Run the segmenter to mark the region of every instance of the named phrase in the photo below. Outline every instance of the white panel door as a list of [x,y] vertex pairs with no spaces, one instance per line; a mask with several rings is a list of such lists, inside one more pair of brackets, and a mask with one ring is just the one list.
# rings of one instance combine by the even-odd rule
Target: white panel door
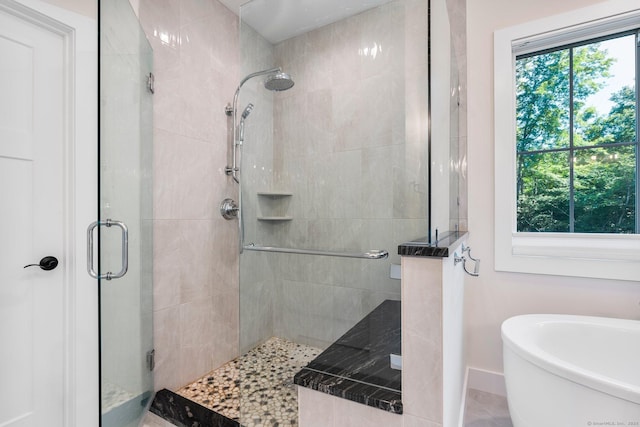
[[[74,308],[69,297],[76,275],[75,242],[76,230],[72,230],[74,214],[73,155],[71,116],[69,95],[74,93],[69,78],[71,66],[68,39],[48,18],[19,12],[20,6],[0,1],[0,18],[0,427],[38,426],[65,427],[75,424],[73,415],[68,413],[70,392],[74,388],[71,361],[75,350],[69,347]],[[46,271],[38,267],[22,268],[28,264],[37,263],[45,256],[57,257],[59,264],[54,270]]]

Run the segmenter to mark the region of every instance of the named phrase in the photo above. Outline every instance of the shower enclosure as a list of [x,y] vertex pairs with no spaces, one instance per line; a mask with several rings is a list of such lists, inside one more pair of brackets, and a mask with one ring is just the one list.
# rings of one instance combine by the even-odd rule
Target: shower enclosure
[[[435,87],[430,79],[428,0],[406,0],[340,3],[330,12],[312,11],[307,23],[304,12],[285,0],[254,0],[242,6],[240,13],[241,75],[280,66],[297,82],[290,90],[274,93],[264,89],[259,78],[247,81],[238,95],[238,116],[244,105],[252,105],[242,124],[241,221],[244,249],[240,259],[240,354],[295,348],[296,353],[288,358],[302,365],[336,340],[385,300],[400,300],[400,281],[389,277],[392,264],[400,264],[397,245],[420,237],[433,242],[447,231],[462,229],[459,212],[461,163],[458,134],[459,85],[453,45],[449,43],[434,50],[447,64],[431,74],[441,83]],[[255,401],[240,398],[240,423],[249,423],[254,415]],[[345,255],[373,253],[372,249],[389,251],[390,257],[355,257]],[[240,373],[240,390],[249,389],[253,375]],[[428,108],[435,101],[445,112],[433,115]],[[440,122],[430,129],[430,118]],[[252,363],[243,371],[255,372]],[[449,32],[448,25],[436,30]]]
[[[463,158],[456,115],[461,104],[455,53],[446,16],[436,16],[430,29],[429,11],[447,15],[445,0],[337,1],[252,0],[240,8],[240,65],[235,82],[224,84],[229,97],[206,113],[227,121],[226,136],[219,132],[211,143],[228,148],[226,162],[216,162],[219,180],[210,185],[225,189],[221,211],[238,229],[239,247],[224,240],[225,234],[212,236],[225,246],[214,255],[219,270],[233,266],[239,251],[239,325],[236,358],[178,390],[179,394],[246,425],[295,425],[297,421],[296,391],[293,383],[296,372],[382,304],[398,312],[401,288],[397,275],[397,246],[419,238],[434,243],[449,230],[464,230],[462,219]],[[226,337],[212,344],[224,346],[235,337],[236,327],[226,330],[224,324],[235,325],[235,306],[215,311],[214,331],[206,334]],[[272,92],[264,82],[280,70],[289,74],[295,85],[284,91]],[[217,303],[236,284],[221,275],[213,296]],[[446,33],[447,41],[430,48],[439,59],[429,58],[429,40]],[[392,392],[401,391],[397,381]]]
[[241,47],[243,72],[279,65],[295,78],[297,86],[283,93],[270,93],[249,82],[240,94],[241,105],[251,102],[255,107],[244,128],[242,189],[245,245],[250,245],[344,253],[364,253],[372,249],[388,250],[393,256],[382,260],[246,251],[241,257],[240,286],[241,299],[240,348],[242,353],[273,336],[324,349],[385,299],[400,299],[400,282],[389,278],[390,263],[400,263],[394,250],[398,244],[428,234],[427,53],[426,14],[416,13],[420,6],[414,2],[392,1],[309,32],[264,36],[252,27],[278,18],[288,2],[254,0],[241,8]]
[[[152,84],[153,53],[128,0],[100,1],[100,88],[99,215],[100,225],[94,234],[99,233],[98,264],[100,299],[100,331],[101,427],[138,426],[153,389],[152,270],[153,255],[152,221]],[[116,226],[110,226],[109,220],[123,222],[128,235]],[[118,272],[125,274],[117,279]],[[122,252],[128,249],[128,257]]]

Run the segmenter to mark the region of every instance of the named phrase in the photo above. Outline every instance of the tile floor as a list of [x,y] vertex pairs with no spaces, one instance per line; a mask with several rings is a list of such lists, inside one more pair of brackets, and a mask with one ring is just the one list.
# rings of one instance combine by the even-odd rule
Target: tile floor
[[465,412],[465,427],[513,427],[510,417],[506,397],[493,394],[473,389],[468,389],[467,394]]
[[[465,414],[465,427],[512,427],[505,397],[472,389],[468,389],[467,396]],[[148,413],[141,427],[174,427],[174,425],[151,413]]]
[[229,362],[176,392],[181,395],[221,414],[238,421],[245,427],[257,427],[278,426],[282,427],[297,426],[297,415],[298,411],[297,394],[293,380],[294,375],[320,353],[320,349],[295,343],[284,339],[274,337],[240,357]]
[[154,414],[148,411],[140,427],[175,427],[173,424]]
[[[273,338],[243,356],[228,363],[176,392],[230,418],[237,419],[241,418],[241,422],[245,427],[270,426],[297,426],[297,393],[292,383],[293,375],[304,365],[316,356],[321,350],[277,338]],[[466,402],[464,427],[513,427],[509,414],[506,397],[468,388]],[[174,425],[149,412],[141,427],[171,427]]]

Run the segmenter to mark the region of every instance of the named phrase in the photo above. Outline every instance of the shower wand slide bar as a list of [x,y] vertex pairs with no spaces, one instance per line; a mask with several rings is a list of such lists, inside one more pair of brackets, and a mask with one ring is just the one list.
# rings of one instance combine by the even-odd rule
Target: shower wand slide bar
[[362,253],[339,252],[318,250],[300,249],[285,248],[265,246],[257,246],[253,244],[244,245],[244,250],[254,251],[271,252],[295,254],[326,256],[343,257],[349,258],[370,259],[375,260],[388,258],[389,253],[385,250],[372,250]]

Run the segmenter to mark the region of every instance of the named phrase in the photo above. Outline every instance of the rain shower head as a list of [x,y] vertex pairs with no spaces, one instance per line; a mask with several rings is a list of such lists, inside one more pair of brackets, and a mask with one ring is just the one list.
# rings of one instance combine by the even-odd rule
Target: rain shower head
[[[233,180],[239,184],[239,172],[240,170],[238,158],[238,148],[242,143],[244,139],[244,121],[249,115],[253,108],[253,104],[249,104],[242,113],[239,122],[237,120],[237,104],[240,90],[247,81],[258,76],[267,76],[264,86],[267,90],[274,91],[282,91],[287,90],[294,86],[294,82],[288,74],[282,72],[281,67],[277,67],[252,73],[244,77],[240,82],[234,94],[233,103],[225,107],[225,115],[233,117],[232,164],[225,167],[225,173],[232,176]],[[240,246],[242,253],[242,243]]]
[[279,72],[268,76],[264,83],[265,88],[271,91],[284,91],[289,89],[293,87],[295,83],[294,82],[289,74],[283,72]]

